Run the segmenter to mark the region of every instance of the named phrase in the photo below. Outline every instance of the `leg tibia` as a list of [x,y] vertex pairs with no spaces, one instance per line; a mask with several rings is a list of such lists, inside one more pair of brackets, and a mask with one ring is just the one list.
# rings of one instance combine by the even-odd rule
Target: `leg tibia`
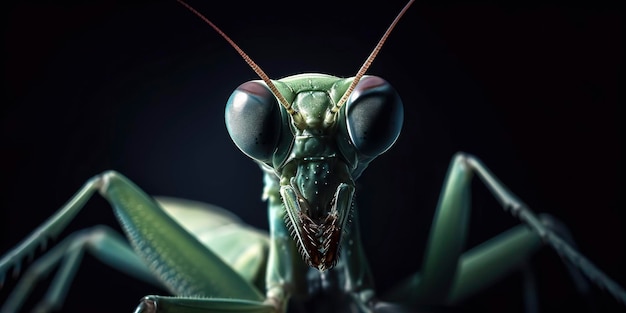
[[[550,245],[565,261],[584,274],[602,288],[606,289],[622,303],[626,303],[626,292],[575,249],[558,230],[554,230],[550,219],[539,217],[499,181],[480,160],[470,155],[459,153],[453,159],[443,187],[431,231],[425,255],[423,272],[414,274],[403,284],[395,290],[390,299],[409,304],[444,304],[458,301],[473,293],[478,292],[512,270],[518,268],[522,262],[526,260],[544,243]],[[502,207],[525,224],[506,233],[460,256],[465,240],[469,210],[470,178],[475,175],[482,181]],[[585,289],[582,279],[577,275],[573,275],[576,284],[583,293]]]
[[459,268],[447,302],[450,303],[455,303],[483,290],[508,274],[514,270],[520,269],[524,262],[528,260],[542,245],[540,238],[527,227],[522,225],[511,229],[464,253],[459,264]]
[[418,304],[424,304],[435,305],[445,303],[453,284],[459,258],[462,253],[467,234],[467,227],[470,208],[470,191],[469,186],[471,182],[472,172],[465,162],[465,155],[459,154],[453,158],[444,182],[431,228],[424,259],[422,271],[413,275],[403,283],[393,290],[385,299],[411,305]]
[[237,298],[252,300],[263,300],[262,295],[249,283],[235,272],[220,258],[180,225],[171,217],[151,198],[130,181],[119,173],[111,171],[102,174],[101,178],[103,183],[100,192],[111,204],[129,239],[137,252],[173,293],[181,296]]
[[153,275],[128,245],[122,237],[107,227],[97,226],[90,229],[75,232],[48,251],[28,268],[0,309],[1,313],[17,312],[37,283],[58,265],[58,269],[49,289],[34,311],[41,312],[49,312],[60,308],[71,285],[75,273],[79,269],[83,254],[87,252],[116,269],[153,284],[159,284]]
[[210,299],[194,298],[173,297],[153,296],[146,296],[141,301],[134,313],[156,313],[165,312],[188,313],[204,313],[208,312],[217,313],[234,313],[238,312],[255,313],[278,313],[274,306],[257,301],[217,298]]

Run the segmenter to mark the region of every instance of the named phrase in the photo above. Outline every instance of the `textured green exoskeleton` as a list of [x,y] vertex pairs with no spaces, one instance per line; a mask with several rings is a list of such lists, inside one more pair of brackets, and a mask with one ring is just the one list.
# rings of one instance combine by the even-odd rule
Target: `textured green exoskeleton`
[[[552,246],[572,268],[572,275],[583,292],[589,277],[625,304],[626,293],[563,239],[562,231],[552,218],[536,215],[512,193],[474,156],[459,152],[452,159],[438,202],[421,268],[386,295],[377,294],[360,236],[355,182],[374,159],[392,146],[400,134],[403,121],[403,109],[400,95],[383,78],[363,75],[393,27],[412,1],[403,9],[355,77],[343,78],[309,72],[271,81],[246,54],[207,19],[179,0],[184,5],[206,21],[231,43],[263,80],[245,82],[233,92],[226,105],[225,119],[230,136],[240,150],[260,165],[264,176],[263,198],[268,202],[269,233],[252,228],[227,211],[211,205],[179,199],[150,197],[128,179],[112,170],[90,179],[68,203],[20,244],[0,259],[0,280],[49,238],[59,234],[97,191],[111,204],[126,238],[105,227],[98,227],[73,234],[60,242],[30,266],[0,310],[4,313],[17,312],[25,301],[35,281],[59,265],[59,269],[49,291],[37,309],[44,312],[60,308],[82,254],[87,251],[111,266],[152,284],[165,286],[173,296],[146,296],[134,312],[286,312],[292,307],[304,308],[308,312],[412,312],[417,308],[452,305],[484,289],[512,271],[523,269],[523,263],[544,244]],[[474,174],[484,183],[503,207],[523,223],[468,251],[464,250],[470,209],[470,185]]]
[[377,77],[364,77],[356,87],[344,110],[335,115],[331,110],[345,93],[352,81],[321,74],[301,74],[275,81],[275,86],[301,117],[300,122],[296,122],[286,110],[279,105],[275,97],[262,81],[254,81],[243,84],[231,96],[226,109],[226,123],[233,140],[242,151],[259,163],[265,173],[266,188],[264,198],[283,198],[282,202],[275,203],[277,212],[285,204],[287,225],[306,263],[322,271],[332,268],[338,260],[339,248],[353,211],[354,182],[372,159],[389,148],[400,134],[403,113],[400,98],[387,82]]

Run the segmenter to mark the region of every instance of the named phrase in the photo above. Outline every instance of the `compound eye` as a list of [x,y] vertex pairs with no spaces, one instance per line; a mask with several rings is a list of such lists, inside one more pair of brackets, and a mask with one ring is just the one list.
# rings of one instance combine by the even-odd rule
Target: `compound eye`
[[262,83],[255,81],[250,81],[241,85],[233,92],[228,101],[226,106],[225,115],[226,125],[231,138],[239,149],[251,158],[264,162],[270,162],[272,155],[276,148],[279,139],[281,119],[280,107],[275,97],[269,89]]
[[381,154],[391,147],[399,135],[403,121],[403,107],[400,97],[390,84],[381,78],[373,76],[368,76],[361,79],[346,104],[346,122],[349,135],[355,147],[360,154],[370,157],[374,157]]

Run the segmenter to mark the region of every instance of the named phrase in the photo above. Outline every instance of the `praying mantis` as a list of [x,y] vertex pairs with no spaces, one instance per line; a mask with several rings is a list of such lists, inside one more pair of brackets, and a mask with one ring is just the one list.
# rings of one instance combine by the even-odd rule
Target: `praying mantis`
[[[103,65],[99,69],[104,72],[104,78],[93,78],[98,82],[102,79],[105,81],[104,85],[112,88],[98,87],[93,90],[89,87],[85,87],[82,92],[76,92],[76,88],[81,88],[82,80],[74,78],[70,86],[62,86],[61,91],[54,92],[66,92],[63,100],[82,102],[75,108],[75,113],[67,113],[71,115],[60,121],[70,128],[84,124],[87,126],[79,131],[72,130],[68,143],[47,143],[54,153],[37,153],[35,159],[37,167],[31,167],[33,164],[27,162],[28,166],[19,166],[19,170],[33,171],[32,179],[19,178],[29,183],[26,185],[19,182],[12,183],[11,192],[6,191],[7,201],[11,207],[20,208],[17,213],[4,212],[8,217],[2,221],[14,221],[13,214],[24,215],[24,207],[37,208],[37,210],[53,210],[55,206],[47,204],[55,199],[60,205],[86,178],[110,167],[120,168],[120,170],[150,192],[183,195],[184,197],[205,199],[207,202],[216,203],[230,209],[231,207],[241,207],[242,208],[256,207],[258,209],[247,211],[235,211],[247,222],[255,223],[262,228],[266,220],[264,207],[259,198],[259,190],[261,189],[259,170],[246,158],[239,155],[239,150],[228,144],[228,136],[221,121],[221,112],[224,103],[232,89],[247,79],[242,76],[252,79],[247,68],[234,56],[231,58],[229,55],[232,53],[227,46],[221,51],[214,52],[215,46],[222,45],[222,42],[211,44],[209,55],[193,49],[201,49],[196,47],[206,47],[206,28],[198,27],[197,22],[181,9],[180,17],[173,6],[149,7],[157,12],[159,9],[166,12],[159,16],[146,17],[148,14],[141,14],[141,18],[147,18],[155,23],[143,22],[141,30],[128,35],[126,45],[150,30],[156,32],[152,40],[161,41],[161,33],[173,32],[172,29],[185,29],[179,33],[175,33],[172,37],[180,36],[180,33],[197,32],[200,34],[191,41],[185,43],[188,38],[178,38],[166,48],[162,41],[159,45],[159,52],[150,52],[147,62],[131,66],[131,69],[123,74],[114,70],[107,71],[107,67]],[[581,208],[581,203],[589,203],[599,207],[608,207],[600,219],[601,222],[596,222],[592,232],[586,233],[582,237],[577,236],[576,228],[572,229],[583,251],[598,249],[598,254],[604,253],[596,244],[605,240],[616,243],[607,257],[609,266],[600,266],[611,274],[615,273],[606,267],[610,268],[610,264],[616,267],[621,264],[619,260],[623,260],[623,236],[619,234],[621,224],[619,212],[615,212],[616,206],[609,200],[592,197],[593,202],[584,202],[579,197],[585,197],[583,192],[597,195],[616,187],[600,187],[613,181],[610,176],[592,176],[589,179],[594,181],[593,186],[585,186],[583,190],[577,189],[577,184],[568,185],[568,188],[553,186],[557,184],[568,184],[568,182],[563,182],[563,176],[557,175],[547,179],[529,179],[532,182],[526,185],[520,181],[524,176],[532,176],[524,168],[532,167],[539,158],[548,158],[553,161],[543,165],[543,170],[557,171],[557,173],[567,173],[568,177],[585,177],[584,175],[610,175],[614,167],[605,169],[605,171],[594,170],[594,173],[586,173],[583,165],[590,162],[586,158],[583,160],[573,153],[564,153],[563,143],[548,141],[549,145],[544,143],[548,140],[540,138],[547,135],[531,137],[532,143],[525,147],[515,139],[515,147],[509,142],[508,138],[525,138],[518,133],[519,129],[527,128],[529,123],[536,127],[538,126],[527,120],[523,124],[509,117],[514,114],[529,114],[525,116],[534,116],[526,111],[529,110],[537,115],[543,106],[525,107],[519,111],[508,107],[515,107],[510,101],[520,101],[503,96],[505,91],[491,91],[489,98],[501,97],[503,101],[509,101],[506,105],[496,106],[495,101],[481,108],[480,103],[485,101],[478,91],[471,87],[488,88],[489,86],[512,88],[511,85],[493,82],[502,80],[486,80],[483,76],[479,82],[467,78],[464,71],[476,70],[472,75],[486,75],[486,74],[476,74],[483,71],[502,75],[502,71],[494,67],[489,71],[482,66],[479,70],[468,65],[469,70],[458,64],[455,65],[462,69],[446,69],[444,73],[453,73],[455,76],[443,78],[441,67],[454,66],[454,62],[463,62],[451,56],[439,56],[441,44],[437,45],[437,40],[427,37],[433,34],[423,34],[419,27],[405,26],[407,28],[403,32],[400,25],[394,32],[391,41],[385,47],[379,59],[376,59],[371,72],[390,80],[396,89],[398,89],[405,105],[405,126],[396,146],[372,164],[360,180],[363,188],[371,188],[359,193],[359,200],[376,205],[376,203],[387,203],[392,200],[397,209],[389,213],[393,218],[386,225],[373,222],[381,219],[381,215],[370,215],[369,223],[364,223],[363,228],[367,227],[372,232],[369,239],[373,246],[369,246],[373,268],[385,268],[384,274],[378,276],[392,276],[392,278],[399,278],[419,268],[420,256],[410,256],[405,251],[408,249],[421,251],[427,234],[428,223],[432,219],[432,213],[450,157],[456,150],[466,150],[480,156],[485,162],[517,194],[538,211],[549,212],[560,218],[579,213],[571,211],[585,211]],[[319,58],[320,53],[322,56],[332,56],[339,63],[326,66],[341,66],[346,60],[356,59],[353,66],[345,66],[345,68],[329,69],[338,75],[351,76],[371,48],[371,45],[355,42],[353,36],[341,35],[330,41],[340,52],[342,49],[353,48],[363,54],[363,57],[355,57],[352,49],[344,59],[335,52],[324,55],[326,49],[313,50],[317,52],[309,52],[312,58]],[[472,211],[483,218],[480,228],[494,227],[491,234],[489,230],[477,229],[478,227],[470,226],[472,233],[484,231],[489,234],[476,240],[481,241],[507,227],[495,224],[500,223],[514,223],[488,195],[480,196],[480,193],[475,197],[478,204]],[[270,75],[280,77],[293,74],[294,67],[298,68],[297,71],[306,71],[308,66],[313,69],[322,61],[298,66],[297,62],[305,62],[300,60],[305,54],[292,53],[293,45],[282,46],[279,50],[290,56],[271,56],[266,47],[259,54],[267,53],[269,61],[266,62],[261,61],[266,56],[258,54],[246,49],[268,72],[273,65],[284,69],[281,74],[280,69]],[[21,229],[11,222],[3,223],[3,238],[15,238],[15,241],[5,244],[12,247],[19,238],[22,238],[53,211],[42,212],[41,218],[32,221],[32,226]],[[178,111],[171,107],[172,102],[178,105],[183,102],[180,90],[204,91],[203,97],[196,108]],[[206,140],[189,143],[189,138],[195,138],[198,132],[190,125],[194,125],[184,120],[173,121],[176,117],[189,118],[188,115],[198,118],[199,113],[202,112],[203,120],[210,124],[208,132],[210,135],[202,135]],[[49,126],[55,126],[55,122],[46,120],[51,116],[44,113],[53,112],[59,109],[50,105],[41,106],[41,119],[35,114],[36,121],[41,123],[38,126],[44,129],[35,135],[50,140]],[[150,49],[137,44],[138,49],[134,57],[106,60],[104,57],[89,62],[98,61],[124,68],[125,64],[136,64],[136,61],[145,57],[145,53]],[[426,18],[427,13],[434,13],[433,16],[446,15],[441,12],[448,12],[453,17],[465,16],[467,12],[455,14],[454,11],[437,11],[437,8],[413,8],[413,17],[417,16],[427,20],[430,23],[435,17]],[[90,33],[97,38],[95,41],[87,42],[86,48],[97,45],[99,51],[108,44],[121,39],[117,36],[114,39],[102,35],[102,33]],[[596,154],[605,156],[601,160],[613,157],[612,148],[597,144],[593,146],[597,153],[591,153],[578,150],[575,152],[583,154],[585,157],[597,157]],[[424,37],[427,43],[419,44],[418,52],[403,43],[394,49],[392,42],[401,42],[401,39],[394,38],[411,38],[406,40],[414,40],[415,32],[418,33],[418,38]],[[97,210],[98,203],[88,204],[95,207],[84,211],[87,215],[105,213],[94,221],[100,223],[102,220],[113,219],[106,205]],[[383,30],[390,19],[368,14],[367,16],[375,16],[376,22],[383,26],[366,25],[364,31],[376,33],[371,36],[375,37]],[[260,47],[275,46],[257,38],[258,34],[244,34],[244,42],[241,42],[227,27],[222,26],[241,46],[246,46],[245,39],[248,36],[254,42],[256,39]],[[40,193],[53,193],[50,197],[37,196],[42,199],[30,199],[31,197],[26,197],[32,204],[24,205],[24,197],[17,194],[19,189]],[[571,101],[576,98],[570,94],[554,94],[547,90],[541,89],[548,97],[545,98],[556,101],[560,96]],[[187,170],[189,175],[182,175],[184,171],[179,166],[168,170],[161,167],[170,163],[195,165]],[[151,10],[134,10],[132,8],[123,13],[110,13],[117,18],[130,18],[130,13],[136,14],[137,12],[152,12]],[[527,102],[513,102],[520,106],[532,101],[545,101],[541,96],[519,95]],[[589,217],[587,212],[578,218],[586,221],[580,228],[587,229],[593,224],[594,216]],[[591,131],[606,136],[607,133],[612,136],[610,125],[595,125],[600,128]],[[191,72],[183,82],[191,85],[184,87],[176,84],[181,70]],[[99,153],[111,153],[108,149],[122,151],[119,155],[107,160],[100,159]],[[173,186],[153,187],[151,185],[160,180],[159,175],[164,175],[166,178],[164,180],[171,181]],[[538,145],[542,149],[533,156],[528,157],[530,160],[519,160],[518,150],[531,155]],[[235,176],[232,172],[219,173],[216,168],[229,163],[229,168],[237,169]],[[109,34],[119,35],[132,29],[130,25],[138,26],[127,21],[126,27]],[[181,183],[173,183],[178,175],[186,177],[185,189],[178,189]],[[573,117],[589,117],[588,114],[592,114],[589,120],[593,121],[598,115],[584,111],[584,115],[578,111],[568,114],[580,114]],[[125,49],[100,52],[107,56],[127,53]],[[93,123],[88,114],[81,110],[97,110],[98,117]],[[204,75],[201,78],[212,82],[200,84],[188,77],[197,75]],[[48,164],[51,169],[47,171],[57,171],[56,173],[47,172],[44,168],[47,163],[57,159],[66,159],[54,165]],[[181,23],[165,23],[163,17],[177,14],[172,20],[181,20]],[[50,69],[49,78],[43,78],[54,82],[56,76],[51,74],[62,73],[53,67]],[[316,41],[312,39],[305,41],[303,49],[313,49]],[[157,74],[156,77],[149,77],[153,73],[150,69],[161,68],[168,74]],[[237,193],[223,195],[226,198],[219,200],[220,194],[233,189],[232,186],[237,186]],[[142,176],[142,171],[150,171],[153,177],[138,180],[135,177]],[[537,186],[546,186],[543,193],[550,195],[534,194],[535,191],[526,191],[526,190],[536,190]],[[592,247],[584,249],[585,235],[594,238],[589,245]],[[245,198],[249,198],[247,203],[236,203],[235,201],[244,201],[240,192],[250,192]],[[581,125],[571,121],[558,120],[566,125],[577,127]],[[403,260],[391,264],[394,255],[412,260]],[[355,14],[352,24],[363,20],[362,14]],[[377,280],[383,287],[392,285],[393,281]],[[183,47],[191,50],[189,54],[177,54],[176,49],[185,50]],[[317,29],[310,30],[307,39],[321,32]],[[189,131],[190,133],[184,133],[178,139],[171,139],[177,132]],[[210,73],[217,71],[222,75],[216,78],[208,78]],[[447,110],[428,103],[448,104]],[[217,89],[226,88],[221,96],[213,95]],[[36,98],[26,99],[27,103],[36,103],[36,100],[44,100],[31,95]],[[415,88],[423,88],[422,95],[414,95]],[[463,27],[469,27],[461,22],[458,25],[463,25],[456,28],[457,31],[464,32]],[[134,103],[139,98],[154,102],[146,102],[145,104]],[[550,209],[543,210],[544,205],[539,200],[550,203]],[[390,54],[392,60],[381,61],[383,55]],[[606,93],[610,95],[611,89],[601,89],[599,92],[603,95]],[[93,128],[101,128],[97,126],[104,126],[103,136]],[[396,83],[396,79],[392,80],[393,73],[399,73],[399,83]],[[547,172],[535,171],[532,175],[550,175]],[[63,185],[71,185],[65,192],[58,191]],[[562,139],[557,132],[547,138]],[[109,27],[119,20],[102,22]],[[594,162],[594,165],[601,168],[611,163],[607,161],[607,164],[596,164],[600,162]],[[26,214],[29,219],[35,219],[32,215],[40,212],[30,212]],[[10,138],[20,138],[10,132],[4,134]],[[592,141],[585,136],[576,138],[585,142]],[[52,130],[52,134],[67,136],[67,131],[56,133]],[[217,137],[222,137],[224,145],[215,148],[220,140]],[[72,51],[66,46],[59,51],[64,53]],[[216,58],[215,63],[206,63],[207,58]],[[179,65],[168,63],[173,59],[182,62]],[[412,20],[409,15],[403,19],[402,24]],[[407,72],[419,74],[418,78],[412,78]],[[78,64],[74,73],[83,74]],[[78,38],[85,38],[86,34],[74,33]],[[564,86],[556,90],[573,92]],[[270,39],[271,34],[263,33],[263,39]],[[583,167],[574,174],[570,172],[573,168]],[[259,18],[255,8],[249,10],[256,14],[250,16]],[[610,58],[599,65],[612,64]],[[111,288],[107,288],[107,297],[118,299],[120,297],[108,296]],[[581,190],[575,193],[577,197],[572,199],[572,190]],[[425,103],[426,108],[419,108],[417,103]],[[384,199],[387,194],[393,194],[393,199]],[[339,16],[345,17],[347,10],[336,9],[344,13]],[[425,223],[416,229],[416,221]],[[250,173],[251,178],[242,178],[245,173]],[[454,45],[447,48],[445,51],[454,51]],[[174,142],[178,144],[167,147],[167,142]],[[558,62],[556,57],[545,63]],[[115,77],[118,81],[113,82],[107,76]],[[575,78],[567,77],[566,82],[572,82]],[[209,96],[204,97],[209,92],[211,98],[215,97],[215,100],[208,100]],[[153,128],[144,124],[160,124]],[[225,162],[241,161],[240,165]],[[220,84],[219,88],[207,87],[207,86]],[[406,272],[386,274],[395,270]],[[539,82],[554,82],[545,78]],[[532,94],[532,88],[522,90]],[[53,100],[54,105],[66,105]],[[6,124],[15,127],[18,130],[24,126],[13,126],[14,124]],[[15,160],[18,164],[24,164],[24,160]],[[133,305],[136,304],[137,297],[132,297]],[[389,17],[397,12],[390,9]],[[85,286],[95,287],[92,281]],[[366,18],[374,24],[374,17]],[[597,205],[598,201],[604,201],[605,205]],[[595,215],[602,208],[592,210]],[[328,34],[332,33],[330,29],[321,33]],[[73,43],[62,43],[73,48]],[[215,20],[221,26],[226,22]],[[91,100],[88,106],[82,100]],[[604,237],[596,233],[605,231]],[[467,54],[478,53],[471,49]],[[19,145],[8,139],[9,144]],[[476,46],[476,50],[488,51]],[[223,81],[233,79],[232,84]],[[131,88],[127,84],[132,84],[138,88]],[[381,236],[389,236],[386,242]],[[611,275],[619,281],[619,275]],[[242,17],[244,19],[255,20],[251,17]],[[501,110],[508,113],[493,113]],[[389,178],[389,173],[398,172]],[[158,31],[154,25],[161,25]],[[300,30],[293,32],[300,36]],[[393,267],[407,267],[400,270]],[[197,166],[207,166],[203,170]],[[563,213],[558,208],[566,208]],[[119,300],[111,301],[119,305]],[[21,199],[18,206],[18,201],[9,199]],[[240,68],[231,73],[231,69]],[[148,78],[148,82],[139,80]],[[118,102],[118,104],[109,104],[109,102]],[[527,129],[524,134],[530,136]],[[397,168],[402,168],[403,171],[396,171]],[[380,180],[392,180],[383,183]],[[476,186],[474,192],[480,192]],[[159,87],[169,86],[164,90]],[[549,103],[559,108],[558,104]],[[157,163],[158,158],[165,158]],[[126,307],[132,308],[132,305],[120,308],[125,309]],[[99,27],[91,26],[98,31]],[[588,97],[575,100],[586,100]],[[124,99],[121,103],[115,100]],[[548,135],[550,130],[544,129]],[[90,165],[89,161],[98,165]],[[599,191],[595,193],[591,191],[595,189]],[[423,199],[415,199],[416,197],[424,197]],[[207,157],[204,159],[202,150]],[[135,24],[137,17],[133,16]],[[479,30],[485,30],[476,25]],[[173,58],[166,58],[165,56],[173,56]],[[452,61],[452,64],[442,61]],[[434,87],[437,81],[439,87]],[[40,204],[34,201],[44,201]],[[561,301],[571,301],[571,299],[561,300]],[[329,18],[330,21],[339,19]],[[79,172],[90,171],[86,174]],[[148,292],[139,293],[141,296]],[[266,11],[269,16],[271,10]],[[529,76],[531,71],[525,72]],[[462,102],[450,104],[448,102]],[[549,145],[556,145],[556,147],[549,147]],[[75,149],[67,153],[68,149]],[[14,173],[7,169],[7,173]],[[540,30],[533,34],[538,35]],[[221,84],[230,84],[222,87]],[[604,103],[598,100],[599,105]],[[435,116],[433,119],[426,116]],[[10,175],[17,178],[19,175]],[[409,63],[418,62],[417,65]],[[215,111],[202,111],[216,109]],[[603,122],[595,122],[599,124],[604,124]],[[243,14],[239,10],[237,14]],[[282,15],[289,19],[288,15]],[[426,23],[423,21],[414,23]],[[471,30],[465,30],[468,34]],[[474,61],[482,65],[482,62]],[[528,80],[522,80],[525,84]],[[520,88],[512,91],[520,91]],[[563,188],[559,194],[559,188]],[[194,196],[194,190],[198,195]],[[535,202],[533,198],[539,198]],[[567,281],[561,283],[567,285]],[[516,19],[518,23],[521,19]],[[614,227],[610,227],[612,222]],[[559,300],[554,300],[556,304]]]

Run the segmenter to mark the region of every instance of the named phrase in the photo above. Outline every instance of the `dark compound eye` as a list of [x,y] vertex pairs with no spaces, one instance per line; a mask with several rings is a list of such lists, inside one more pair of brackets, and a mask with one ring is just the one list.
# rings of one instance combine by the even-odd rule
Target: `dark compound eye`
[[384,152],[391,147],[399,135],[403,121],[403,107],[400,97],[390,84],[381,78],[373,76],[368,76],[361,79],[346,104],[346,122],[350,138],[357,149],[359,153],[370,157],[374,157]]
[[226,126],[231,137],[234,142],[240,150],[251,158],[264,162],[269,162],[278,142],[280,132],[281,116],[279,105],[275,97],[265,85],[256,81],[250,81],[239,86],[232,94],[227,103],[225,113]]

